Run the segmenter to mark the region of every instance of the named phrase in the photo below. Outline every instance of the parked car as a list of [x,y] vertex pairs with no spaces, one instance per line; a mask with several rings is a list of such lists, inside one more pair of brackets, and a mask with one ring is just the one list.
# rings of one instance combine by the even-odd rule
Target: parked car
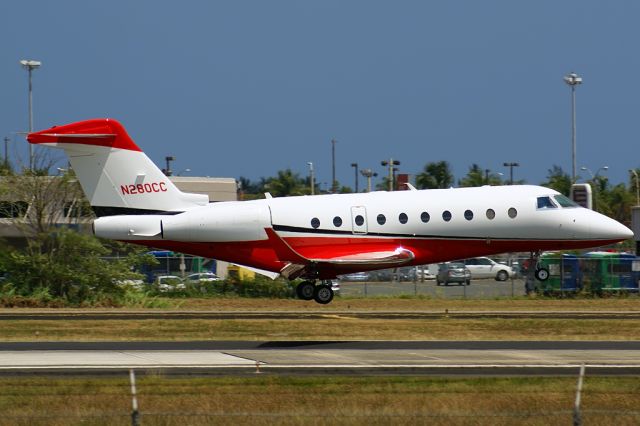
[[506,265],[498,263],[487,257],[478,257],[476,258],[471,258],[463,261],[465,265],[469,270],[473,279],[493,278],[497,281],[505,281],[515,274],[512,268]]
[[355,281],[359,282],[368,281],[369,279],[369,274],[366,272],[358,272],[356,273],[352,273],[343,275],[339,277],[342,281]]
[[163,292],[172,291],[185,289],[185,285],[183,281],[180,277],[173,275],[164,275],[162,276],[158,276],[155,281],[158,291]]
[[472,276],[470,272],[462,262],[450,262],[441,264],[440,263],[438,272],[436,276],[436,283],[439,287],[442,284],[447,285],[450,283],[456,283],[466,285],[470,285]]
[[222,279],[215,274],[211,272],[199,272],[201,273],[196,273],[188,275],[186,281],[190,283],[207,282],[219,281]]

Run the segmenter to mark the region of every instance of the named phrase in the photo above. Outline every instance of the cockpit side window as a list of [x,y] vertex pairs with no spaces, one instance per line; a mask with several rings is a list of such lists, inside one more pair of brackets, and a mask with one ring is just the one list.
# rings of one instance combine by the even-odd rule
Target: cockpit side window
[[554,203],[549,196],[545,196],[541,197],[537,197],[537,208],[540,209],[552,209],[557,208],[557,207]]
[[580,207],[579,205],[572,200],[567,197],[563,195],[559,194],[560,195],[554,195],[554,198],[559,205],[564,208],[576,207]]

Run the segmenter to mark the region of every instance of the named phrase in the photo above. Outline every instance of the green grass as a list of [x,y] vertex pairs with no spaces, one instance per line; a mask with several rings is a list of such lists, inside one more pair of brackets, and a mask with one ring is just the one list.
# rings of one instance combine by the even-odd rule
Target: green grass
[[[257,375],[246,377],[193,378],[156,376],[138,376],[138,398],[142,424],[165,425],[196,425],[219,424],[250,425],[376,425],[380,424],[487,425],[530,425],[571,424],[576,378],[530,377],[502,378],[451,378],[378,376],[366,377],[356,376],[288,377]],[[131,401],[127,374],[120,378],[46,377],[26,377],[0,378],[0,425],[67,424],[130,425]],[[640,421],[637,399],[640,389],[637,378],[603,378],[586,376],[582,401],[584,425],[633,425]]]
[[329,315],[322,319],[275,320],[271,319],[224,320],[190,319],[175,320],[167,319],[127,320],[4,320],[0,329],[0,341],[83,341],[174,340],[178,341],[201,340],[518,340],[640,340],[640,319],[505,319],[493,318],[463,319],[446,318],[436,319],[392,319],[356,318],[345,315]]

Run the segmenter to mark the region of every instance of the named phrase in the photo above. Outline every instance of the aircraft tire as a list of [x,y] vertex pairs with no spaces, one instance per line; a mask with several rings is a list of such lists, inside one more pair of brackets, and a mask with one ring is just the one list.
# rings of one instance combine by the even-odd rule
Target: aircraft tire
[[322,304],[326,304],[330,303],[333,299],[334,293],[330,286],[325,284],[315,286],[313,298],[317,303]]
[[540,268],[535,270],[535,278],[540,281],[546,281],[549,277],[549,270],[545,268]]
[[304,300],[310,300],[314,299],[315,291],[315,286],[313,282],[309,281],[304,281],[296,286],[296,294],[299,299]]

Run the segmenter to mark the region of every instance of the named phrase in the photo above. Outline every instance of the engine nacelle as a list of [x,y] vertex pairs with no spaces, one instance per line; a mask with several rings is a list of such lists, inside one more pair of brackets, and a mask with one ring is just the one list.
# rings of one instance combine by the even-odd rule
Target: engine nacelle
[[170,215],[122,215],[120,216],[109,216],[96,219],[93,224],[93,231],[96,236],[109,239],[122,240],[138,240],[161,239],[162,230],[161,225],[164,218],[171,217]]
[[200,207],[172,216],[165,216],[162,220],[162,239],[176,241],[201,242],[257,241],[268,239],[264,228],[271,227],[270,210],[266,204],[255,202],[226,202],[210,204],[204,207]]

